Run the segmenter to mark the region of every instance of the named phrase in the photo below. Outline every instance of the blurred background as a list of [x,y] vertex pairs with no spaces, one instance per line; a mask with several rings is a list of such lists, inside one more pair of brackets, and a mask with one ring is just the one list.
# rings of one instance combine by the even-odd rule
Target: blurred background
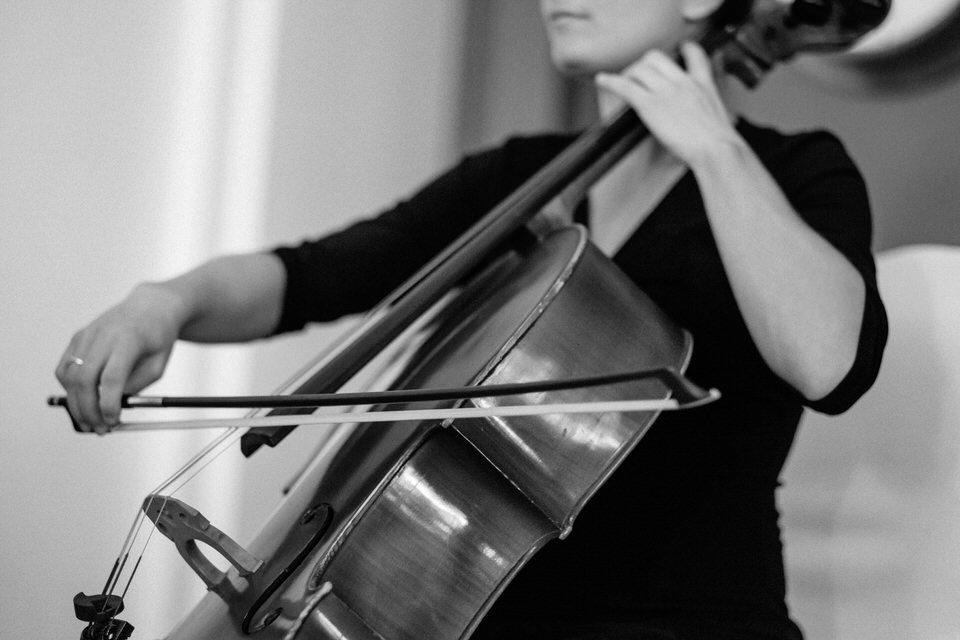
[[[5,227],[0,236],[0,563],[0,619],[5,637],[70,638],[81,633],[71,606],[75,592],[99,592],[142,499],[213,434],[75,435],[64,413],[45,407],[45,396],[60,391],[52,372],[72,333],[122,297],[139,281],[169,277],[215,254],[268,247],[329,231],[392,203],[471,150],[497,143],[512,133],[576,128],[592,120],[590,85],[562,79],[551,70],[534,0],[162,0],[0,0],[0,210]],[[851,55],[804,61],[776,70],[756,92],[736,91],[735,102],[750,119],[790,130],[825,126],[840,135],[867,178],[875,207],[875,247],[880,253],[925,244],[960,246],[957,204],[960,199],[960,74],[955,75],[956,2],[906,0],[895,6],[899,30]],[[345,328],[339,325],[246,347],[177,347],[167,377],[150,391],[158,393],[269,393]],[[257,531],[316,438],[302,429],[278,447],[245,460],[232,449],[181,496],[242,544]],[[136,638],[161,638],[204,592],[167,540],[156,537],[146,555],[122,616],[137,626]],[[825,615],[818,637],[848,637]]]

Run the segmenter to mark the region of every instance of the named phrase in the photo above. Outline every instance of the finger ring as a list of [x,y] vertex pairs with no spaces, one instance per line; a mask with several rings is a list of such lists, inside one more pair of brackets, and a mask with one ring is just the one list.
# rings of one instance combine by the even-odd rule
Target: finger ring
[[76,356],[70,356],[68,359],[68,365],[82,366],[85,362],[83,359]]

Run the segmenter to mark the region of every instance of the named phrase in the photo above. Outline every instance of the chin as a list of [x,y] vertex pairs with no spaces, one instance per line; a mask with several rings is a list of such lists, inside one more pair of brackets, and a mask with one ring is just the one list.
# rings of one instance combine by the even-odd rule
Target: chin
[[643,49],[636,47],[622,47],[600,46],[596,43],[587,39],[567,38],[556,38],[551,42],[550,55],[553,64],[557,70],[564,74],[571,75],[593,75],[600,72],[618,73],[635,61],[643,53]]
[[555,51],[551,52],[551,59],[554,66],[558,71],[566,75],[576,76],[585,75],[593,75],[602,71],[619,71],[624,65],[617,65],[589,52],[571,50]]

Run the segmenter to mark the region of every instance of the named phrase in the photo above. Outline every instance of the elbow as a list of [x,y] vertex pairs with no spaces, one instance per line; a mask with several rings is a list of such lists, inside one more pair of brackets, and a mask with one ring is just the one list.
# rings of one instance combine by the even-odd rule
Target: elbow
[[851,408],[872,386],[878,376],[882,343],[876,352],[859,350],[843,358],[835,358],[833,365],[820,370],[818,375],[812,376],[794,385],[797,390],[803,397],[803,404],[814,411],[828,415],[839,415]]
[[839,405],[832,403],[831,399],[839,389],[849,374],[854,364],[854,356],[852,353],[849,358],[835,359],[827,365],[812,370],[795,383],[795,388],[803,397],[806,404],[824,413],[835,415],[844,412],[852,403]]
[[817,411],[833,415],[841,413],[850,407],[864,390],[851,396],[849,387],[852,383],[851,374],[856,365],[858,340],[855,335],[849,339],[835,342],[817,349],[806,349],[801,358],[796,358],[788,365],[784,367],[784,378],[802,397],[803,403]]
[[861,296],[858,304],[849,304],[842,313],[835,313],[833,322],[819,325],[817,330],[807,333],[804,340],[805,348],[794,350],[793,371],[794,375],[790,381],[803,397],[806,405],[819,411],[831,414],[841,413],[850,407],[869,387],[876,375],[875,370],[866,385],[854,384],[857,380],[866,380],[856,371],[863,368],[861,353],[864,343],[864,329],[870,330],[865,323],[867,308],[865,296]]
[[862,308],[860,323],[848,323],[834,333],[823,334],[831,337],[813,349],[803,350],[807,357],[793,361],[801,364],[793,371],[798,375],[788,380],[803,397],[805,405],[815,411],[829,415],[838,415],[852,407],[872,386],[879,375],[882,359],[888,336],[888,322],[882,303],[873,288],[874,295],[867,295]]

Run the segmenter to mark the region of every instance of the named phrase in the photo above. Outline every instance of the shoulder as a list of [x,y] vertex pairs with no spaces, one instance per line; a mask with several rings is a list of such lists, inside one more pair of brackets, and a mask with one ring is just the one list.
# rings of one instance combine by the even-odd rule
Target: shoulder
[[510,137],[497,145],[464,153],[457,162],[445,171],[423,185],[400,203],[405,210],[440,208],[448,212],[452,209],[462,213],[468,219],[486,212],[518,187],[555,156],[572,140],[572,136],[560,134],[542,134]]
[[812,129],[787,133],[775,128],[756,124],[742,118],[737,121],[737,129],[764,162],[776,166],[785,164],[791,165],[801,161],[821,160],[836,164],[855,165],[842,142],[834,133],[824,129]]
[[463,157],[460,166],[484,172],[490,171],[501,174],[503,178],[509,181],[526,179],[563,150],[576,137],[572,134],[550,133],[518,135],[508,138],[498,145],[469,153]]
[[840,139],[832,132],[822,129],[805,130],[787,133],[771,127],[758,125],[741,118],[737,123],[737,129],[787,194],[806,191],[811,188],[824,187],[836,182],[842,183],[858,191],[865,189],[862,176],[855,162]]

